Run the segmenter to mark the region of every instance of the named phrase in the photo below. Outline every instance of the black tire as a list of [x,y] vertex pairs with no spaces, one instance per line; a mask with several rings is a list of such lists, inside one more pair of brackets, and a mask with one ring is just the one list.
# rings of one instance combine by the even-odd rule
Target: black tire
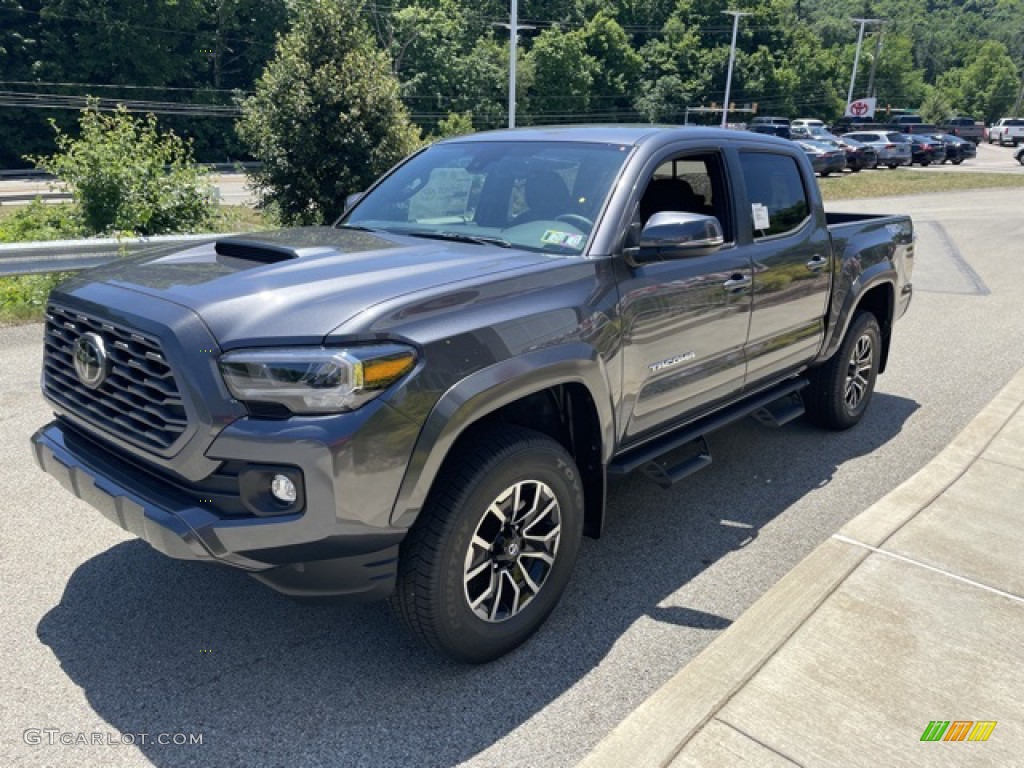
[[827,177],[832,173],[828,171],[823,171],[819,174],[822,178]]
[[891,163],[887,165],[890,170],[896,169],[898,166],[898,164],[894,164]]
[[[877,378],[881,349],[881,332],[875,316],[869,312],[860,311],[854,317],[841,344],[835,354],[824,364],[808,371],[809,385],[803,392],[807,418],[816,425],[834,430],[850,429],[861,420],[870,402]],[[870,358],[864,358],[865,344]]]
[[953,165],[960,165],[963,161],[962,157],[959,159],[955,159],[951,161]]
[[[571,457],[559,443],[541,433],[519,427],[494,426],[462,440],[447,460],[419,516],[401,547],[396,589],[391,606],[410,631],[435,650],[461,662],[482,663],[496,659],[523,643],[540,627],[557,604],[569,581],[583,534],[583,491],[578,471]],[[553,498],[557,506],[518,530],[502,523],[492,508],[515,519],[509,492],[526,494],[519,507],[521,511],[533,499],[533,509],[541,508],[543,499]],[[556,538],[541,545],[528,541],[527,530],[545,530],[550,537],[556,519],[559,527]],[[496,595],[497,599],[480,598],[478,608],[491,616],[478,616],[470,602],[470,593]],[[495,533],[490,550],[474,543]],[[517,608],[519,597],[525,590],[532,593],[529,600]],[[537,558],[540,546],[552,560],[550,564]],[[528,586],[536,579],[536,591]],[[552,509],[549,501],[542,508]]]

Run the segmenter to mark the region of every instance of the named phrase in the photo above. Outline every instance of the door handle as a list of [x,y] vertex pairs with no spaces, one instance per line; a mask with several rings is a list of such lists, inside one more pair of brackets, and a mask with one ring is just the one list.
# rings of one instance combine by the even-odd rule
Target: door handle
[[817,271],[823,268],[827,263],[827,259],[820,255],[815,255],[810,261],[806,262],[806,267],[812,271]]
[[731,293],[737,293],[745,289],[750,286],[752,281],[750,276],[739,273],[733,275],[727,280],[723,284],[724,289]]

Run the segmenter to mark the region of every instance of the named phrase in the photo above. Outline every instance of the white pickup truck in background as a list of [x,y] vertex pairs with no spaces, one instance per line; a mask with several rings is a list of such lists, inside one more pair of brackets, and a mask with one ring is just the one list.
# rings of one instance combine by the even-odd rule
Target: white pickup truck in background
[[1015,118],[1003,118],[998,121],[988,129],[987,138],[988,144],[998,143],[1001,147],[1011,143],[1015,148],[1019,143],[1024,142],[1024,118],[1017,117]]

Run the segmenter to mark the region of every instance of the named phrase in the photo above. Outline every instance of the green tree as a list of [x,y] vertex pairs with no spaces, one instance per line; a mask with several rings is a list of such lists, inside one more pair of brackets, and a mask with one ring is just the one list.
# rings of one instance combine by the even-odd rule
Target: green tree
[[999,42],[991,41],[981,45],[973,59],[967,66],[946,72],[940,79],[939,86],[950,99],[958,112],[991,122],[1005,116],[1014,104],[1020,83],[1016,68],[1004,45]]
[[472,117],[472,113],[467,112],[461,113],[450,113],[444,118],[439,121],[434,138],[439,139],[464,135],[469,134],[474,132]]
[[372,181],[419,144],[418,130],[410,123],[408,113],[399,98],[399,87],[386,53],[378,49],[360,13],[357,0],[297,0],[291,30],[278,42],[276,54],[256,84],[255,94],[242,102],[243,115],[237,126],[240,136],[263,166],[253,177],[262,204],[275,207],[285,223],[323,223],[342,211],[345,195],[365,189]]
[[631,95],[639,88],[642,63],[640,57],[634,49],[626,32],[608,12],[602,10],[583,27],[582,35],[585,51],[595,62],[592,100],[594,109],[601,112],[615,112],[631,109]]
[[946,122],[953,114],[953,106],[940,89],[929,86],[924,99],[921,104],[920,111],[921,119],[926,123],[941,124]]
[[53,156],[31,159],[40,167],[67,183],[80,210],[83,223],[91,233],[129,232],[144,235],[197,231],[208,227],[217,210],[203,169],[194,163],[190,144],[172,132],[160,133],[155,116],[150,115],[143,119],[133,118],[123,107],[112,113],[102,114],[94,105],[82,112],[79,119],[80,137],[74,138],[54,125],[58,150]]
[[526,57],[527,71],[532,73],[532,85],[528,92],[528,107],[526,111],[534,123],[564,122],[589,110],[595,75],[600,65],[587,51],[584,35],[579,31],[564,32],[556,26],[539,33]]
[[[497,41],[492,33],[488,32],[474,43],[472,48],[464,54],[457,57],[454,63],[455,84],[449,98],[447,112],[468,113],[474,126],[481,129],[491,129],[501,127],[507,123],[508,69],[508,47]],[[523,77],[517,79],[517,92],[523,94]]]

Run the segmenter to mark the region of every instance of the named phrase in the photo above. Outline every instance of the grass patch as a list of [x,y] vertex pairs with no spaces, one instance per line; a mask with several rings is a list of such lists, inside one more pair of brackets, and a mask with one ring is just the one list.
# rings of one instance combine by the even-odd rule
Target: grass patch
[[994,188],[1024,188],[1024,174],[999,173],[919,172],[901,168],[893,170],[884,169],[865,171],[818,179],[820,189],[825,200],[837,200],[908,195]]

